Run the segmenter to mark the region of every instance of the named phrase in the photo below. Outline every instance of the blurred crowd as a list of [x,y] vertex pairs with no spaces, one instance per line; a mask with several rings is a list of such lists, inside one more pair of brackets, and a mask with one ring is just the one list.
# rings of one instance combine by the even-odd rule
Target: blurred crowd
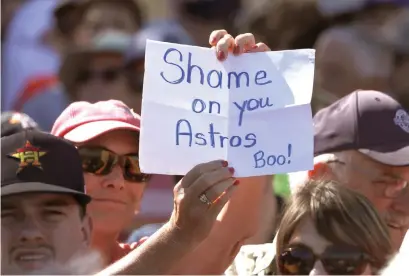
[[[79,101],[95,102],[113,99],[122,101],[140,115],[144,72],[145,44],[147,39],[175,43],[209,47],[209,35],[213,30],[226,29],[234,36],[243,33],[253,33],[257,41],[262,41],[273,50],[316,48],[316,64],[312,108],[315,113],[357,89],[381,91],[396,99],[404,108],[409,109],[409,1],[399,0],[184,0],[2,0],[1,19],[2,40],[1,103],[2,112],[15,111],[27,114],[35,121],[36,127],[49,132],[60,115],[71,103]],[[124,231],[122,240],[137,241],[152,234],[168,220],[173,208],[173,195],[171,191],[181,177],[156,175],[151,178],[143,198],[141,211],[132,224]],[[273,242],[281,216],[283,203],[290,193],[290,181],[288,175],[276,175],[266,186],[263,200],[264,212],[256,235],[248,238],[246,244],[260,244]],[[137,232],[130,234],[132,230],[138,228]]]

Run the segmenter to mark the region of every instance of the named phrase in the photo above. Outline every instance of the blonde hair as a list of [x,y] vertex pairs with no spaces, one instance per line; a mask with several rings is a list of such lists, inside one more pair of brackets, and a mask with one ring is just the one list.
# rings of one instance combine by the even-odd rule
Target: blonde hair
[[358,247],[372,258],[371,266],[376,269],[382,268],[386,263],[392,251],[392,247],[387,226],[380,217],[369,200],[362,195],[351,190],[342,185],[332,181],[310,181],[297,191],[292,197],[284,213],[277,236],[277,244],[276,251],[278,255],[290,240],[295,230],[304,219],[308,218],[312,219],[318,233],[323,237],[329,241],[336,244],[348,244]]

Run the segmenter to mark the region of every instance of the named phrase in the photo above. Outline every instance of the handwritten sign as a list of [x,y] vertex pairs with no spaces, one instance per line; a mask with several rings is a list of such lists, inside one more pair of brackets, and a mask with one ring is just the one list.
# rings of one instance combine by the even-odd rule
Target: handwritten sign
[[273,52],[244,54],[238,57],[231,55],[223,62],[217,61],[214,49],[204,48],[152,41],[148,40],[145,59],[145,71],[143,91],[140,148],[140,164],[143,172],[150,173],[184,175],[197,164],[219,159],[227,160],[230,166],[234,167],[236,177],[242,177],[299,171],[311,169],[313,165],[313,129],[310,103],[312,94],[315,55],[315,51],[310,49]]

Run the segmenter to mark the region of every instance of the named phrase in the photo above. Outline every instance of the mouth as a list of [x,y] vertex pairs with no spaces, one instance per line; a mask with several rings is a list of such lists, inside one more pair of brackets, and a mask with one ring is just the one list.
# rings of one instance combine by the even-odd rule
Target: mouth
[[107,203],[111,203],[115,204],[126,205],[125,202],[119,200],[113,199],[96,198],[92,198],[92,201]]
[[22,252],[17,254],[16,253],[15,259],[16,263],[21,267],[25,268],[27,270],[32,270],[42,268],[49,259],[49,255],[43,253],[31,252]]
[[388,227],[393,229],[396,230],[407,230],[409,228],[408,224],[395,223],[393,222],[388,222],[387,225]]

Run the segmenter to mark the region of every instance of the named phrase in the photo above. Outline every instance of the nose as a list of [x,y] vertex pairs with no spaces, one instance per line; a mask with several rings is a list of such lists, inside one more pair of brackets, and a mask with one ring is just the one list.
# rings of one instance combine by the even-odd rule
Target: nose
[[43,229],[38,221],[33,218],[29,217],[26,217],[22,224],[22,225],[20,233],[20,241],[21,243],[42,242],[44,239],[44,234],[42,230]]
[[393,208],[394,210],[406,215],[409,215],[409,192],[407,187],[404,192],[398,197],[394,199],[393,204]]
[[310,272],[309,275],[328,275],[324,267],[323,266],[321,261],[316,261],[313,268]]
[[124,184],[125,180],[124,180],[122,168],[118,165],[116,165],[112,170],[110,174],[109,174],[104,178],[103,185],[104,188],[111,188],[120,190],[124,189]]

